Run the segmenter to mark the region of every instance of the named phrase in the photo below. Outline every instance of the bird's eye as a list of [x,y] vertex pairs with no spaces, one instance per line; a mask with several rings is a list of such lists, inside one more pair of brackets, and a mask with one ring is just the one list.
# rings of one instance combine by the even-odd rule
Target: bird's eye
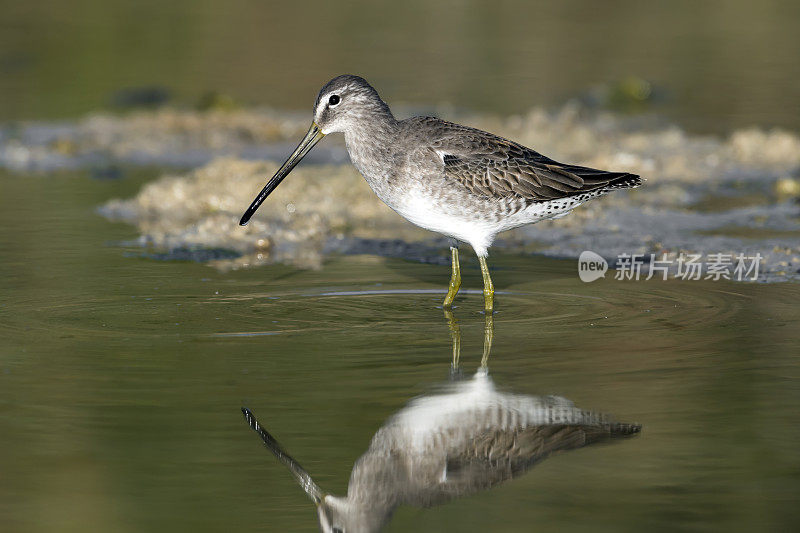
[[329,106],[335,106],[339,104],[341,100],[340,96],[335,94],[330,96],[329,101]]

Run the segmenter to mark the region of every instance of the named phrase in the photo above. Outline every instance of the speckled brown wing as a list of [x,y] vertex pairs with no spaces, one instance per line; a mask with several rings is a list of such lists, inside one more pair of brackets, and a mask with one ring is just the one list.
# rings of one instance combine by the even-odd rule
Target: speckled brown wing
[[606,423],[595,425],[550,425],[521,428],[515,431],[499,430],[489,430],[477,436],[470,448],[448,456],[447,463],[447,478],[452,490],[467,493],[483,490],[523,473],[532,466],[556,452],[574,449],[612,439],[632,436],[640,432],[642,426],[634,424]]
[[533,202],[553,200],[585,193],[606,187],[625,188],[638,186],[642,181],[637,175],[619,172],[610,172],[584,167],[559,163],[519,144],[483,131],[429,117],[417,118],[419,128],[426,130],[426,138],[432,139],[431,147],[443,160],[445,174],[480,195],[505,199],[520,198]]

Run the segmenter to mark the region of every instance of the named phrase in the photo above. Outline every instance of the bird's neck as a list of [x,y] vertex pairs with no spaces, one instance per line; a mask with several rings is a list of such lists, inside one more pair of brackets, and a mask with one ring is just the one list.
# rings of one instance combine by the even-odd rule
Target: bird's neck
[[379,196],[381,196],[381,184],[391,177],[396,170],[394,157],[397,153],[396,142],[400,128],[399,123],[387,108],[384,112],[371,116],[369,120],[358,121],[345,131],[345,141],[350,158],[353,164]]
[[348,485],[347,499],[352,505],[380,509],[382,513],[391,513],[401,502],[403,497],[402,492],[408,485],[407,473],[402,462],[394,455],[381,450],[376,452],[371,450],[360,457],[354,466]]
[[394,117],[387,106],[371,108],[369,114],[352,121],[348,128],[344,131],[345,139],[349,149],[351,147],[370,146],[378,144],[382,144],[394,137],[399,129],[399,123]]

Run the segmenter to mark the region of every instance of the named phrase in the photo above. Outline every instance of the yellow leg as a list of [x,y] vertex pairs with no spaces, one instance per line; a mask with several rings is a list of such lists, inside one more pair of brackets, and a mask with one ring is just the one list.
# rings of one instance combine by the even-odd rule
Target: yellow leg
[[452,363],[451,372],[457,372],[459,367],[461,342],[461,335],[460,328],[457,321],[450,310],[445,309],[444,314],[447,321],[450,332],[452,343]]
[[485,257],[479,257],[479,261],[481,269],[484,284],[484,288],[485,310],[487,314],[491,314],[493,310],[494,288],[489,272]]
[[459,263],[458,248],[454,247],[451,247],[452,265],[452,271],[450,283],[446,297],[443,303],[443,307],[446,309],[450,309],[457,293],[461,285],[460,265]]
[[484,344],[483,355],[481,361],[481,369],[488,370],[488,361],[492,345],[494,330],[493,315],[490,311],[485,314]]

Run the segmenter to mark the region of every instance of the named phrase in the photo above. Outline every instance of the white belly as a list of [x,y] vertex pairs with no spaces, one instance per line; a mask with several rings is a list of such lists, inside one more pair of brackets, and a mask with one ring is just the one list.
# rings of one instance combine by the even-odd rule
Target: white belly
[[[526,208],[494,220],[482,218],[478,212],[481,208],[479,201],[460,198],[456,195],[442,199],[435,198],[421,187],[413,187],[403,190],[401,195],[398,191],[386,190],[380,186],[385,182],[367,179],[367,181],[382,201],[399,214],[417,226],[470,244],[478,256],[487,257],[489,247],[498,233],[545,219],[560,218],[591,197],[598,195],[600,191],[575,197],[531,204]],[[468,205],[459,206],[460,202]]]
[[411,193],[407,195],[396,205],[387,204],[402,216],[414,224],[418,226],[470,244],[479,256],[486,256],[488,248],[491,244],[497,231],[495,225],[488,222],[451,214],[434,203],[431,198],[422,194]]

